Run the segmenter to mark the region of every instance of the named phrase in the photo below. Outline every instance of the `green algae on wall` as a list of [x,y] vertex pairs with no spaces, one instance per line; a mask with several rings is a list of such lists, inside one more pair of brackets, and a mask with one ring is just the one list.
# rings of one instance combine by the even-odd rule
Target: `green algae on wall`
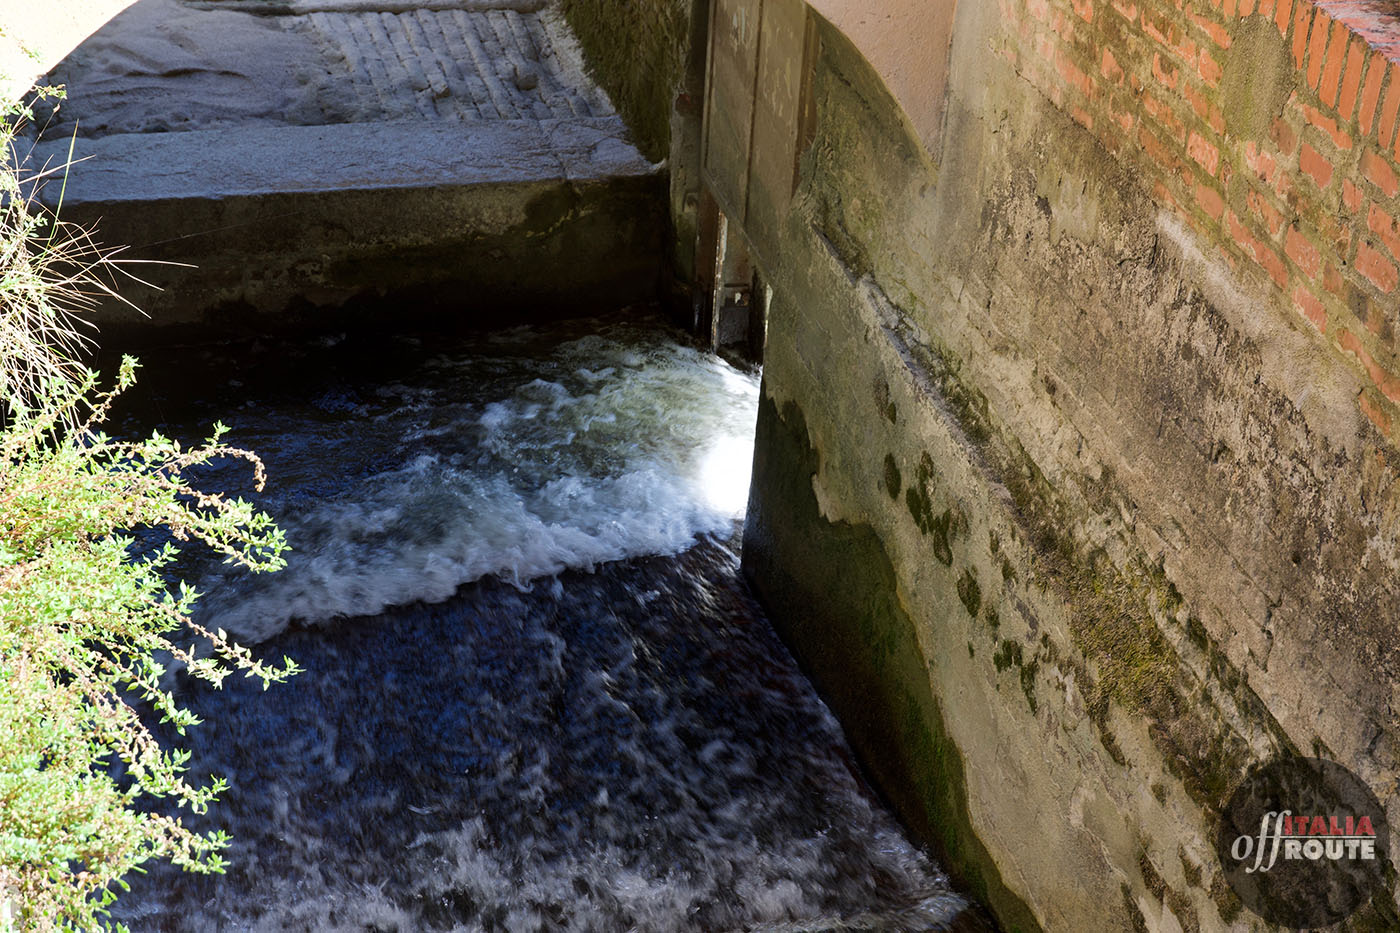
[[670,155],[671,135],[670,119],[673,99],[683,80],[689,46],[691,7],[689,0],[629,0],[624,4],[602,0],[561,0],[566,19],[582,45],[592,77],[606,90],[627,124],[640,151],[653,162],[663,161]]
[[[1110,513],[1113,501],[1125,498],[1107,471],[1099,480],[1098,502],[1084,502],[1082,491],[1056,489],[1018,441],[992,415],[989,401],[958,357],[938,336],[910,324],[930,320],[928,275],[920,276],[921,260],[907,245],[909,199],[890,194],[938,184],[939,171],[917,154],[917,145],[884,87],[844,37],[823,32],[823,57],[815,77],[821,118],[804,169],[804,190],[813,221],[854,277],[900,297],[884,296],[897,321],[892,337],[929,385],[994,482],[1009,492],[1014,517],[1030,547],[1029,562],[1018,568],[1070,611],[1072,644],[1082,659],[1058,658],[1060,667],[1088,664],[1077,679],[1090,687],[1086,698],[1110,759],[1122,758],[1107,724],[1109,702],[1155,725],[1150,734],[1190,795],[1205,808],[1218,805],[1247,760],[1246,743],[1222,717],[1202,705],[1196,676],[1163,634],[1176,626],[1168,617],[1181,603],[1157,566],[1139,554],[1121,568],[1076,537],[1072,529],[1090,510]],[[1064,145],[1053,150],[1058,161],[1075,163],[1087,177],[1106,176],[1094,217],[1131,226],[1147,213],[1139,196],[1101,148],[1076,149]],[[935,471],[926,453],[905,492],[907,510],[920,532],[931,538],[937,560],[950,566],[949,512],[937,515],[929,489]],[[1212,643],[1205,646],[1212,673],[1259,731],[1279,742],[1280,728]],[[1019,644],[1004,640],[994,659],[999,671],[1015,667],[1032,710],[1036,708],[1035,681],[1046,658],[1023,659]],[[956,581],[956,595],[974,618],[987,596],[980,581],[967,570]],[[1026,205],[994,201],[981,212],[985,224]],[[1041,195],[1031,216],[1049,216],[1052,203]],[[1003,561],[1005,579],[1017,576],[1017,568]]]
[[[787,639],[845,723],[869,771],[913,829],[942,849],[950,871],[979,893],[1009,927],[1002,883],[1050,929],[1153,929],[1167,910],[1183,930],[1221,929],[1243,914],[1209,854],[1211,827],[1233,784],[1252,761],[1305,746],[1327,720],[1305,722],[1295,711],[1316,680],[1281,668],[1280,657],[1321,674],[1299,647],[1326,630],[1380,659],[1397,650],[1381,597],[1395,591],[1361,529],[1376,533],[1388,494],[1344,419],[1356,388],[1287,322],[1267,322],[1251,278],[1237,282],[1155,205],[1141,165],[1111,149],[986,49],[1010,32],[993,7],[963,4],[947,134],[935,158],[919,146],[885,87],[850,42],[821,20],[810,85],[814,115],[796,191],[780,231],[751,229],[776,292],[767,395],[760,428],[745,566]],[[1246,23],[1233,56],[1223,119],[1242,133],[1269,127],[1280,103],[1278,35]],[[1388,692],[1354,673],[1327,699],[1329,715],[1384,713]],[[1388,903],[1354,919],[1353,928],[1398,929]],[[1029,811],[1053,853],[1015,844]],[[1278,367],[1282,357],[1317,364],[1319,379]],[[1390,766],[1387,727],[1377,721],[1379,773]],[[881,419],[852,403],[873,385]],[[971,724],[1014,739],[991,750]],[[821,463],[821,511],[810,486]]]
[[895,571],[881,540],[870,527],[824,519],[811,485],[821,454],[811,447],[805,417],[798,405],[787,403],[781,415],[767,395],[761,400],[757,431],[755,485],[744,539],[745,569],[783,636],[840,717],[859,758],[910,828],[939,853],[949,874],[995,912],[1008,933],[1030,933],[1041,929],[1028,907],[1006,886],[996,865],[970,823],[963,758],[945,729],[941,705],[932,691],[913,622],[900,603]]

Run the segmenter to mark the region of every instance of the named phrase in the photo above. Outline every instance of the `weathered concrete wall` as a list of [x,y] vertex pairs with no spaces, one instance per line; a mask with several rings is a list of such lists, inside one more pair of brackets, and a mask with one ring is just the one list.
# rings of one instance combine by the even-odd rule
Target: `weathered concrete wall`
[[[779,217],[778,227],[746,225],[773,298],[745,564],[791,644],[827,693],[876,781],[1010,930],[1248,930],[1255,922],[1224,884],[1211,844],[1215,813],[1249,764],[1285,749],[1326,754],[1362,774],[1398,819],[1396,702],[1400,699],[1400,568],[1392,286],[1384,217],[1393,214],[1395,106],[1381,93],[1391,65],[1308,2],[1285,18],[1247,3],[1036,0],[958,5],[942,137],[934,149],[867,60],[839,30],[819,19],[808,50],[795,193],[765,207],[759,187],[745,191],[747,215]],[[1397,929],[1389,900],[1354,919],[1355,928]]]
[[654,162],[666,159],[671,153],[671,115],[675,96],[681,91],[691,48],[691,0],[630,0],[625,4],[606,0],[561,0],[561,7],[586,56],[591,74],[609,95],[630,128],[640,151]]
[[690,305],[697,274],[696,250],[700,220],[700,166],[701,100],[704,84],[708,4],[688,0],[561,0],[561,7],[581,46],[593,78],[606,90],[628,126],[640,151],[654,162],[665,162],[669,175],[669,217],[667,257],[674,305],[683,312]]
[[813,0],[810,6],[849,39],[872,66],[903,110],[919,139],[932,151],[937,149],[942,127],[943,108],[946,96],[947,60],[957,0],[884,0],[876,4],[861,0]]
[[[1364,0],[1015,0],[864,5],[827,0],[712,0],[705,19],[710,31],[701,173],[773,290],[745,566],[787,638],[841,716],[866,767],[910,823],[1010,930],[1245,930],[1261,926],[1226,887],[1211,844],[1218,809],[1248,766],[1284,750],[1326,755],[1359,772],[1399,819],[1396,706],[1400,704],[1400,447],[1400,361],[1395,330],[1400,277],[1399,23]],[[1400,929],[1391,892],[1351,921],[1354,929]]]
[[1396,138],[1400,101],[1400,14],[1364,0],[1242,0],[1226,3],[1201,3],[998,0],[1000,14],[1016,26],[994,40],[993,50],[1122,161],[1138,170],[1155,203],[1184,219],[1205,247],[1243,275],[1269,280],[1255,290],[1260,301],[1302,319],[1368,379],[1355,403],[1390,438],[1400,402],[1400,360],[1395,313],[1400,294],[1400,143]]

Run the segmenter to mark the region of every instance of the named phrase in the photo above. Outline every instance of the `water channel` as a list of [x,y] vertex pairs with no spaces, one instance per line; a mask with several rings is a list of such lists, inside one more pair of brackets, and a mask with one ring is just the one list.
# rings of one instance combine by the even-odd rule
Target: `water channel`
[[[294,549],[286,571],[253,577],[192,554],[180,570],[204,594],[195,614],[271,658],[293,657],[306,671],[272,690],[235,677],[219,691],[172,676],[179,697],[205,720],[188,734],[192,774],[223,774],[233,786],[197,825],[230,832],[229,873],[205,878],[154,865],[118,902],[114,916],[138,931],[415,931],[420,930],[767,931],[980,929],[958,894],[866,786],[837,726],[744,587],[738,559],[759,378],[695,348],[660,323],[616,318],[468,336],[351,333],[176,348],[150,353],[117,430],[200,439],[219,418],[233,428],[228,440],[262,454],[272,481],[256,500],[277,517]],[[206,471],[200,486],[249,496],[246,464]]]

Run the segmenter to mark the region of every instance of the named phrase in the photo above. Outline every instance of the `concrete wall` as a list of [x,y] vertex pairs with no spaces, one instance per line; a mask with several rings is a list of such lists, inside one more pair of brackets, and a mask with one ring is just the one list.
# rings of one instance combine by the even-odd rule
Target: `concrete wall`
[[643,154],[655,162],[665,161],[669,176],[669,219],[667,256],[673,303],[681,317],[687,319],[699,270],[696,254],[701,218],[701,190],[699,157],[708,21],[708,4],[682,0],[561,0],[561,7],[581,46],[594,79],[607,91]]
[[[61,195],[65,221],[100,231],[102,242],[130,245],[127,270],[139,278],[116,281],[125,302],[108,301],[93,311],[108,349],[129,339],[180,339],[176,333],[147,334],[152,324],[238,334],[278,328],[321,327],[355,313],[373,317],[390,307],[401,321],[414,317],[471,329],[524,320],[594,313],[655,300],[664,265],[666,178],[627,143],[622,121],[609,117],[538,121],[494,121],[475,126],[465,147],[460,124],[445,122],[354,124],[306,127],[260,126],[172,133],[122,134],[74,142],[75,160],[85,160],[62,185],[46,184],[39,196],[52,207]],[[41,142],[31,157],[33,164],[62,164],[68,157],[70,141]],[[295,152],[297,159],[266,160],[266,152]]]
[[631,129],[639,149],[654,162],[666,159],[672,151],[670,117],[676,95],[681,92],[692,43],[691,0],[630,0],[626,4],[604,0],[561,0],[560,6],[586,54],[592,75],[609,95]]
[[1259,0],[1206,4],[998,0],[998,10],[1015,27],[995,39],[994,51],[1120,160],[1140,171],[1155,204],[1182,218],[1206,249],[1243,277],[1268,279],[1256,289],[1258,299],[1276,312],[1295,315],[1367,380],[1355,403],[1392,440],[1400,388],[1396,309],[1400,294],[1400,181],[1396,132],[1400,103],[1400,19],[1380,5],[1349,0]]
[[[702,174],[773,291],[745,564],[757,591],[841,718],[868,771],[908,821],[1009,930],[1240,930],[1263,928],[1225,885],[1212,846],[1216,814],[1248,765],[1286,750],[1328,756],[1357,771],[1399,819],[1396,708],[1400,701],[1400,495],[1400,358],[1397,354],[1400,68],[1390,63],[1400,31],[1375,3],[1298,0],[1027,0],[860,5],[829,0],[712,0]],[[1391,892],[1354,919],[1353,929],[1400,929]],[[946,75],[940,48],[953,22]]]
[[[1211,841],[1215,814],[1249,763],[1286,749],[1325,753],[1361,773],[1383,799],[1396,799],[1397,527],[1386,267],[1371,254],[1383,249],[1391,127],[1358,111],[1323,109],[1347,89],[1346,66],[1313,65],[1273,20],[1207,4],[1066,2],[959,5],[943,134],[935,148],[884,79],[838,29],[823,22],[807,68],[812,124],[796,133],[801,154],[795,195],[777,205],[778,235],[750,223],[755,255],[774,290],[746,566],[791,643],[827,693],[878,783],[1010,930],[1248,929],[1252,920],[1221,880]],[[1391,904],[1359,922],[1396,928]]]

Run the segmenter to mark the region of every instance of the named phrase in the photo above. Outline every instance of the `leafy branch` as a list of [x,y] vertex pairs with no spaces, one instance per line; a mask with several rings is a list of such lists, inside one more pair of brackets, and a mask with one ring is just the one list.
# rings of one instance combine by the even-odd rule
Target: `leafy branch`
[[[161,746],[148,720],[171,724],[179,735],[199,721],[163,687],[174,665],[217,686],[237,670],[267,686],[299,671],[290,658],[269,666],[220,630],[210,631],[189,619],[196,593],[182,583],[172,591],[163,578],[183,543],[200,542],[254,573],[281,569],[287,544],[273,521],[247,501],[197,489],[189,473],[219,458],[248,461],[259,491],[267,477],[258,456],[223,442],[227,429],[217,424],[206,442],[190,448],[157,434],[138,442],[116,440],[101,430],[117,397],[135,382],[137,361],[125,357],[112,387],[99,390],[99,376],[80,361],[91,340],[79,316],[113,291],[118,259],[97,246],[88,232],[59,222],[35,204],[32,183],[13,162],[0,166],[0,930],[82,930],[107,928],[106,911],[125,875],[150,859],[165,859],[195,872],[221,872],[227,839],[221,832],[196,833],[179,818],[138,806],[140,798],[160,798],[201,814],[226,786],[220,779],[192,783],[186,776],[189,752]],[[144,560],[131,555],[131,531],[164,526],[173,539]],[[0,128],[0,148],[9,153],[23,108],[12,106]]]

